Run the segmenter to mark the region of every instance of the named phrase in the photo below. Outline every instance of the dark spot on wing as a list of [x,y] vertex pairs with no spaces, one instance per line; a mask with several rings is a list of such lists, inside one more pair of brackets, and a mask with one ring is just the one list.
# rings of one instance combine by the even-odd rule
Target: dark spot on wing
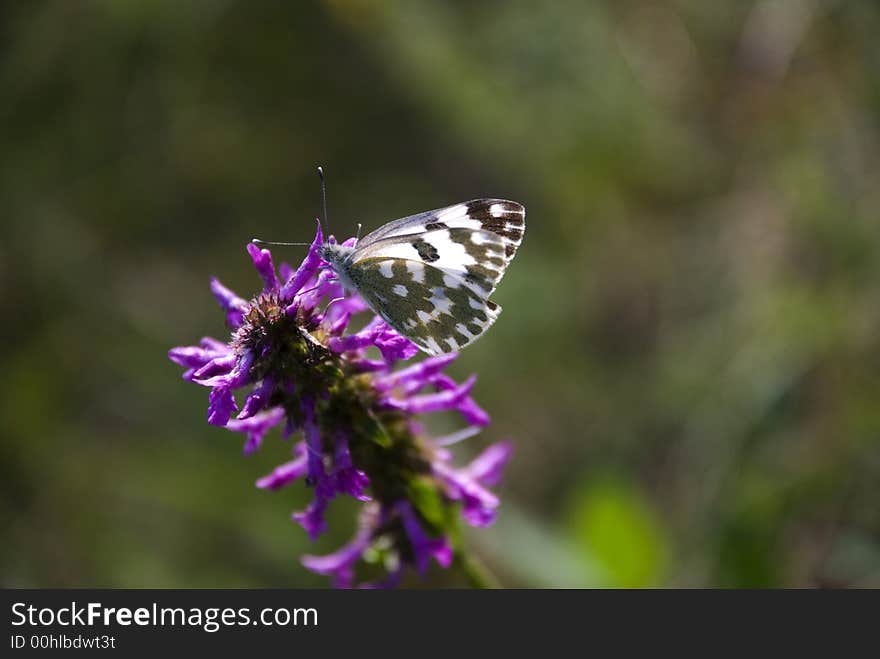
[[424,225],[425,231],[431,231],[441,229],[446,229],[449,227],[442,222],[431,222]]
[[523,206],[515,202],[497,199],[482,199],[467,203],[467,216],[471,219],[478,221],[482,230],[489,232],[505,239],[504,252],[509,261],[514,256],[523,236],[525,210]]
[[[507,227],[524,227],[524,208],[519,203],[503,200],[487,199],[472,202],[468,204],[467,209],[468,216],[481,222],[484,229],[498,233],[496,229],[503,229]],[[493,206],[497,212],[493,215],[492,210]]]
[[467,266],[467,273],[464,277],[465,281],[478,287],[487,292],[491,291],[493,287],[491,281],[487,280],[486,276],[480,272],[476,271],[476,267],[472,266]]
[[501,273],[497,271],[479,264],[465,266],[469,277],[473,277],[490,281],[491,282],[497,281],[500,277]]
[[437,261],[439,258],[439,253],[435,246],[421,239],[420,239],[412,243],[413,248],[416,250],[419,256],[424,262],[431,263]]
[[523,233],[521,229],[513,227],[502,218],[491,218],[481,222],[481,228],[486,231],[489,231],[499,236],[507,238],[515,242],[519,242],[522,238]]

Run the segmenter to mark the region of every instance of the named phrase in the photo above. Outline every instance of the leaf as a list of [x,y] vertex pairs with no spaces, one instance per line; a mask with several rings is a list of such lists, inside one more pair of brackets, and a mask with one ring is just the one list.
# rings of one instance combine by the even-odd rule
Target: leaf
[[423,477],[415,477],[410,483],[410,500],[422,517],[435,529],[446,530],[448,517],[441,495],[431,480]]
[[662,582],[668,560],[668,542],[661,524],[640,492],[632,485],[623,481],[607,480],[575,492],[569,505],[568,528],[575,545],[587,553],[604,568],[612,582],[608,586],[635,587],[655,586]]

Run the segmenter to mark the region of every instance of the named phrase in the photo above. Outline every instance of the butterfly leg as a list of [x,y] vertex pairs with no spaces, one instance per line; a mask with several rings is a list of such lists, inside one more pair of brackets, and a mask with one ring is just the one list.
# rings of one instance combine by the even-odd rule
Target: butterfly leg
[[305,290],[298,291],[298,292],[294,294],[293,298],[300,296],[318,289],[321,285],[318,285]]
[[343,301],[347,298],[344,296],[340,296],[342,297],[337,297],[330,300],[324,310],[324,314],[327,315],[326,314],[332,305],[337,302]]
[[[301,290],[294,295],[294,298],[316,290],[322,286],[326,283],[328,284],[339,283],[339,280],[335,278],[329,279],[325,282],[305,290]],[[343,297],[338,299],[344,299]]]

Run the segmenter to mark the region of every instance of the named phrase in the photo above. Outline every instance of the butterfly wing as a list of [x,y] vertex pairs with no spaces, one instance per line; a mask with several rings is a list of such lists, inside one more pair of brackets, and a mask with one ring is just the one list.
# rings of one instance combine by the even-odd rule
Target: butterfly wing
[[474,341],[495,321],[502,308],[489,299],[517,250],[523,236],[525,209],[519,203],[498,199],[478,199],[392,221],[362,239],[355,248],[348,274],[364,299],[386,322],[431,355],[459,350]]
[[522,239],[525,226],[525,208],[517,202],[493,198],[485,198],[473,200],[391,221],[363,238],[358,244],[358,249],[364,249],[383,239],[402,236],[409,236],[444,229],[465,229],[490,232],[499,236],[504,244],[505,257],[512,259]]
[[487,231],[459,228],[446,228],[413,234],[384,238],[364,247],[358,246],[353,257],[354,267],[365,261],[375,259],[381,260],[398,259],[428,266],[452,277],[450,284],[456,281],[484,299],[488,299],[500,281],[511,259],[506,254],[504,240],[496,234]]
[[501,310],[500,306],[475,292],[465,280],[419,260],[389,257],[371,257],[358,260],[348,272],[360,294],[370,307],[393,328],[411,340],[424,351],[432,355],[458,351],[475,340],[494,323]]

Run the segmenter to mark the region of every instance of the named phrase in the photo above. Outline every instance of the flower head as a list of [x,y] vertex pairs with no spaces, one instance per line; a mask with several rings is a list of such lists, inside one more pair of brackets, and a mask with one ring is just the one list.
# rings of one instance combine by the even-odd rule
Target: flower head
[[455,467],[445,441],[428,437],[418,420],[418,415],[455,410],[469,426],[462,437],[489,423],[488,415],[471,397],[475,376],[458,384],[443,371],[458,355],[446,354],[399,367],[417,354],[417,347],[376,316],[357,331],[349,331],[353,318],[369,308],[359,296],[346,294],[321,256],[322,236],[320,225],[303,263],[295,271],[283,263],[276,273],[271,253],[252,244],[247,247],[264,287],[248,302],[212,278],[211,290],[223,309],[233,334],[227,344],[206,336],[196,345],[169,350],[169,358],[185,368],[184,379],[209,388],[208,422],[245,435],[244,453],[258,451],[268,432],[278,426],[285,438],[299,432],[303,438],[293,445],[293,458],[256,482],[258,488],[277,490],[301,479],[313,490],[314,498],[306,509],[292,515],[313,540],[326,530],[325,511],[336,496],[348,496],[364,502],[357,530],[351,542],[329,556],[303,556],[303,564],[312,571],[332,577],[338,587],[354,586],[359,564],[380,563],[388,572],[381,581],[361,586],[396,585],[408,565],[423,575],[432,562],[448,568],[459,551],[456,509],[469,525],[484,526],[493,522],[500,501],[488,488],[497,483],[512,450],[509,443],[494,444],[463,469]]

